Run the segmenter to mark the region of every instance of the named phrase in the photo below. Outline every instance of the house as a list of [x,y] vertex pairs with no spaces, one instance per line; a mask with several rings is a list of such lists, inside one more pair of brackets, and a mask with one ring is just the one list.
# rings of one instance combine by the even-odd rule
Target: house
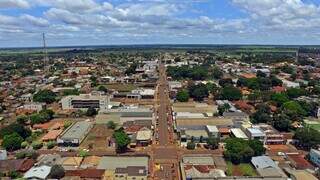
[[114,180],[132,180],[130,179],[139,180],[147,180],[147,176],[148,172],[147,172],[145,167],[143,166],[129,166],[125,168],[116,168],[114,174]]
[[233,128],[229,131],[231,132],[231,136],[233,136],[233,137],[242,139],[247,140],[249,139],[245,133],[239,128]]
[[93,126],[93,122],[87,121],[78,121],[64,131],[57,139],[57,141],[58,145],[63,146],[79,146],[82,141],[86,136]]
[[131,166],[137,166],[141,167],[142,166],[146,168],[146,169],[148,173],[148,168],[149,158],[144,156],[135,156],[137,157],[131,156],[133,157],[125,156],[118,156],[120,157],[112,156],[103,156],[100,161],[97,167],[97,169],[101,169],[114,171],[118,168],[125,168]]
[[181,173],[182,179],[212,179],[220,177],[226,177],[224,170],[217,168],[217,164],[212,156],[204,155],[202,154],[200,155],[184,156],[180,164]]
[[0,172],[5,173],[6,173],[14,169],[15,170],[19,172],[25,172],[30,169],[34,165],[35,161],[32,159],[11,159],[9,160],[0,160]]
[[31,102],[31,103],[24,104],[24,105],[17,108],[16,111],[17,114],[30,114],[35,112],[39,112],[44,109],[46,104],[44,103]]
[[255,157],[252,157],[252,158],[251,162],[256,169],[259,175],[263,177],[287,177],[284,173],[275,163],[270,157],[266,156],[259,156]]
[[264,143],[265,139],[265,135],[266,136],[264,132],[259,128],[247,128],[245,131],[246,134],[250,140],[258,140]]
[[47,179],[47,178],[51,171],[51,167],[46,165],[42,165],[42,166],[33,167],[24,174],[23,178],[28,179],[30,179],[35,180],[33,179],[43,180]]
[[151,143],[152,139],[152,131],[150,129],[146,128],[144,128],[140,129],[137,133],[136,137],[136,141],[138,146],[147,146]]
[[56,141],[56,140],[58,137],[62,132],[62,130],[52,130],[50,131],[41,138],[41,140],[46,142],[49,141]]
[[310,161],[318,167],[320,167],[320,151],[315,149],[311,149],[309,154],[310,160]]
[[317,178],[308,171],[306,170],[295,170],[297,169],[287,168],[288,167],[284,168],[285,171],[292,180],[318,180],[318,178]]
[[206,128],[207,132],[209,137],[219,138],[220,137],[218,128],[215,126],[207,125]]
[[62,165],[62,167],[66,170],[75,170],[79,168],[83,160],[83,157],[64,157],[62,158],[61,158],[59,163],[58,164]]

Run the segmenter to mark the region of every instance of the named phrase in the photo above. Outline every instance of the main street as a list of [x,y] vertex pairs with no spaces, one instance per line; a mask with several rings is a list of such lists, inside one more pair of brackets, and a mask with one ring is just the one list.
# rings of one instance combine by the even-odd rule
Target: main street
[[169,111],[170,113],[170,105],[168,85],[165,66],[162,62],[160,62],[159,69],[159,79],[157,87],[157,113],[158,118],[156,124],[158,140],[159,144],[153,146],[152,151],[152,157],[154,165],[157,166],[157,165],[161,168],[154,172],[154,179],[178,179],[179,174],[178,171],[178,147],[174,144],[173,133],[172,119],[168,118],[170,116]]

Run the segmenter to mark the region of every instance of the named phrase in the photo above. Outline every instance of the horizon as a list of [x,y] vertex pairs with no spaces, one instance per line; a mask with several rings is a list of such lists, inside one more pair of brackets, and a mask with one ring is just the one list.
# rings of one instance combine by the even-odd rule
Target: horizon
[[56,0],[0,0],[0,48],[42,47],[42,33],[45,33],[48,47],[97,46],[120,45],[171,44],[219,44],[258,45],[320,45],[319,23],[320,19],[320,1],[314,0],[272,0],[268,1],[234,0],[215,1],[205,0],[186,0],[182,2],[178,0]]

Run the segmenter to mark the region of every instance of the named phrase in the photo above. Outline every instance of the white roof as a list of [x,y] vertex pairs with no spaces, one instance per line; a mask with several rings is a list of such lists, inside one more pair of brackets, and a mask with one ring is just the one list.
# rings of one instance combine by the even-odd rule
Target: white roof
[[137,134],[136,139],[139,140],[147,140],[151,139],[152,132],[150,131],[152,130],[140,130],[142,131],[138,131]]
[[176,118],[206,118],[203,113],[198,113],[184,112],[177,112],[176,114]]
[[265,134],[261,129],[257,128],[247,128],[247,129],[252,136],[261,137],[265,136]]
[[206,128],[207,128],[209,132],[219,132],[218,128],[215,126],[211,125],[207,125]]
[[244,132],[239,128],[233,128],[232,127],[231,132],[236,138],[247,139],[248,139],[248,138]]
[[31,178],[46,179],[49,174],[51,170],[51,167],[49,166],[44,165],[37,167],[33,167],[24,174],[24,178],[30,179]]

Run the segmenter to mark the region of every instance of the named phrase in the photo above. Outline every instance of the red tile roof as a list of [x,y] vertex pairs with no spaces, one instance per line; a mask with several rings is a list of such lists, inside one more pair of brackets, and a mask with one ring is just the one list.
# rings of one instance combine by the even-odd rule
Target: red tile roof
[[288,156],[291,162],[293,162],[293,165],[296,167],[294,168],[301,169],[314,169],[314,168],[304,157],[304,155],[298,154],[288,154]]
[[279,93],[286,91],[286,88],[282,86],[276,86],[272,88],[272,92]]
[[101,179],[105,171],[106,170],[94,169],[84,169],[82,170],[67,170],[65,174],[65,176],[78,176],[82,178],[90,178]]

